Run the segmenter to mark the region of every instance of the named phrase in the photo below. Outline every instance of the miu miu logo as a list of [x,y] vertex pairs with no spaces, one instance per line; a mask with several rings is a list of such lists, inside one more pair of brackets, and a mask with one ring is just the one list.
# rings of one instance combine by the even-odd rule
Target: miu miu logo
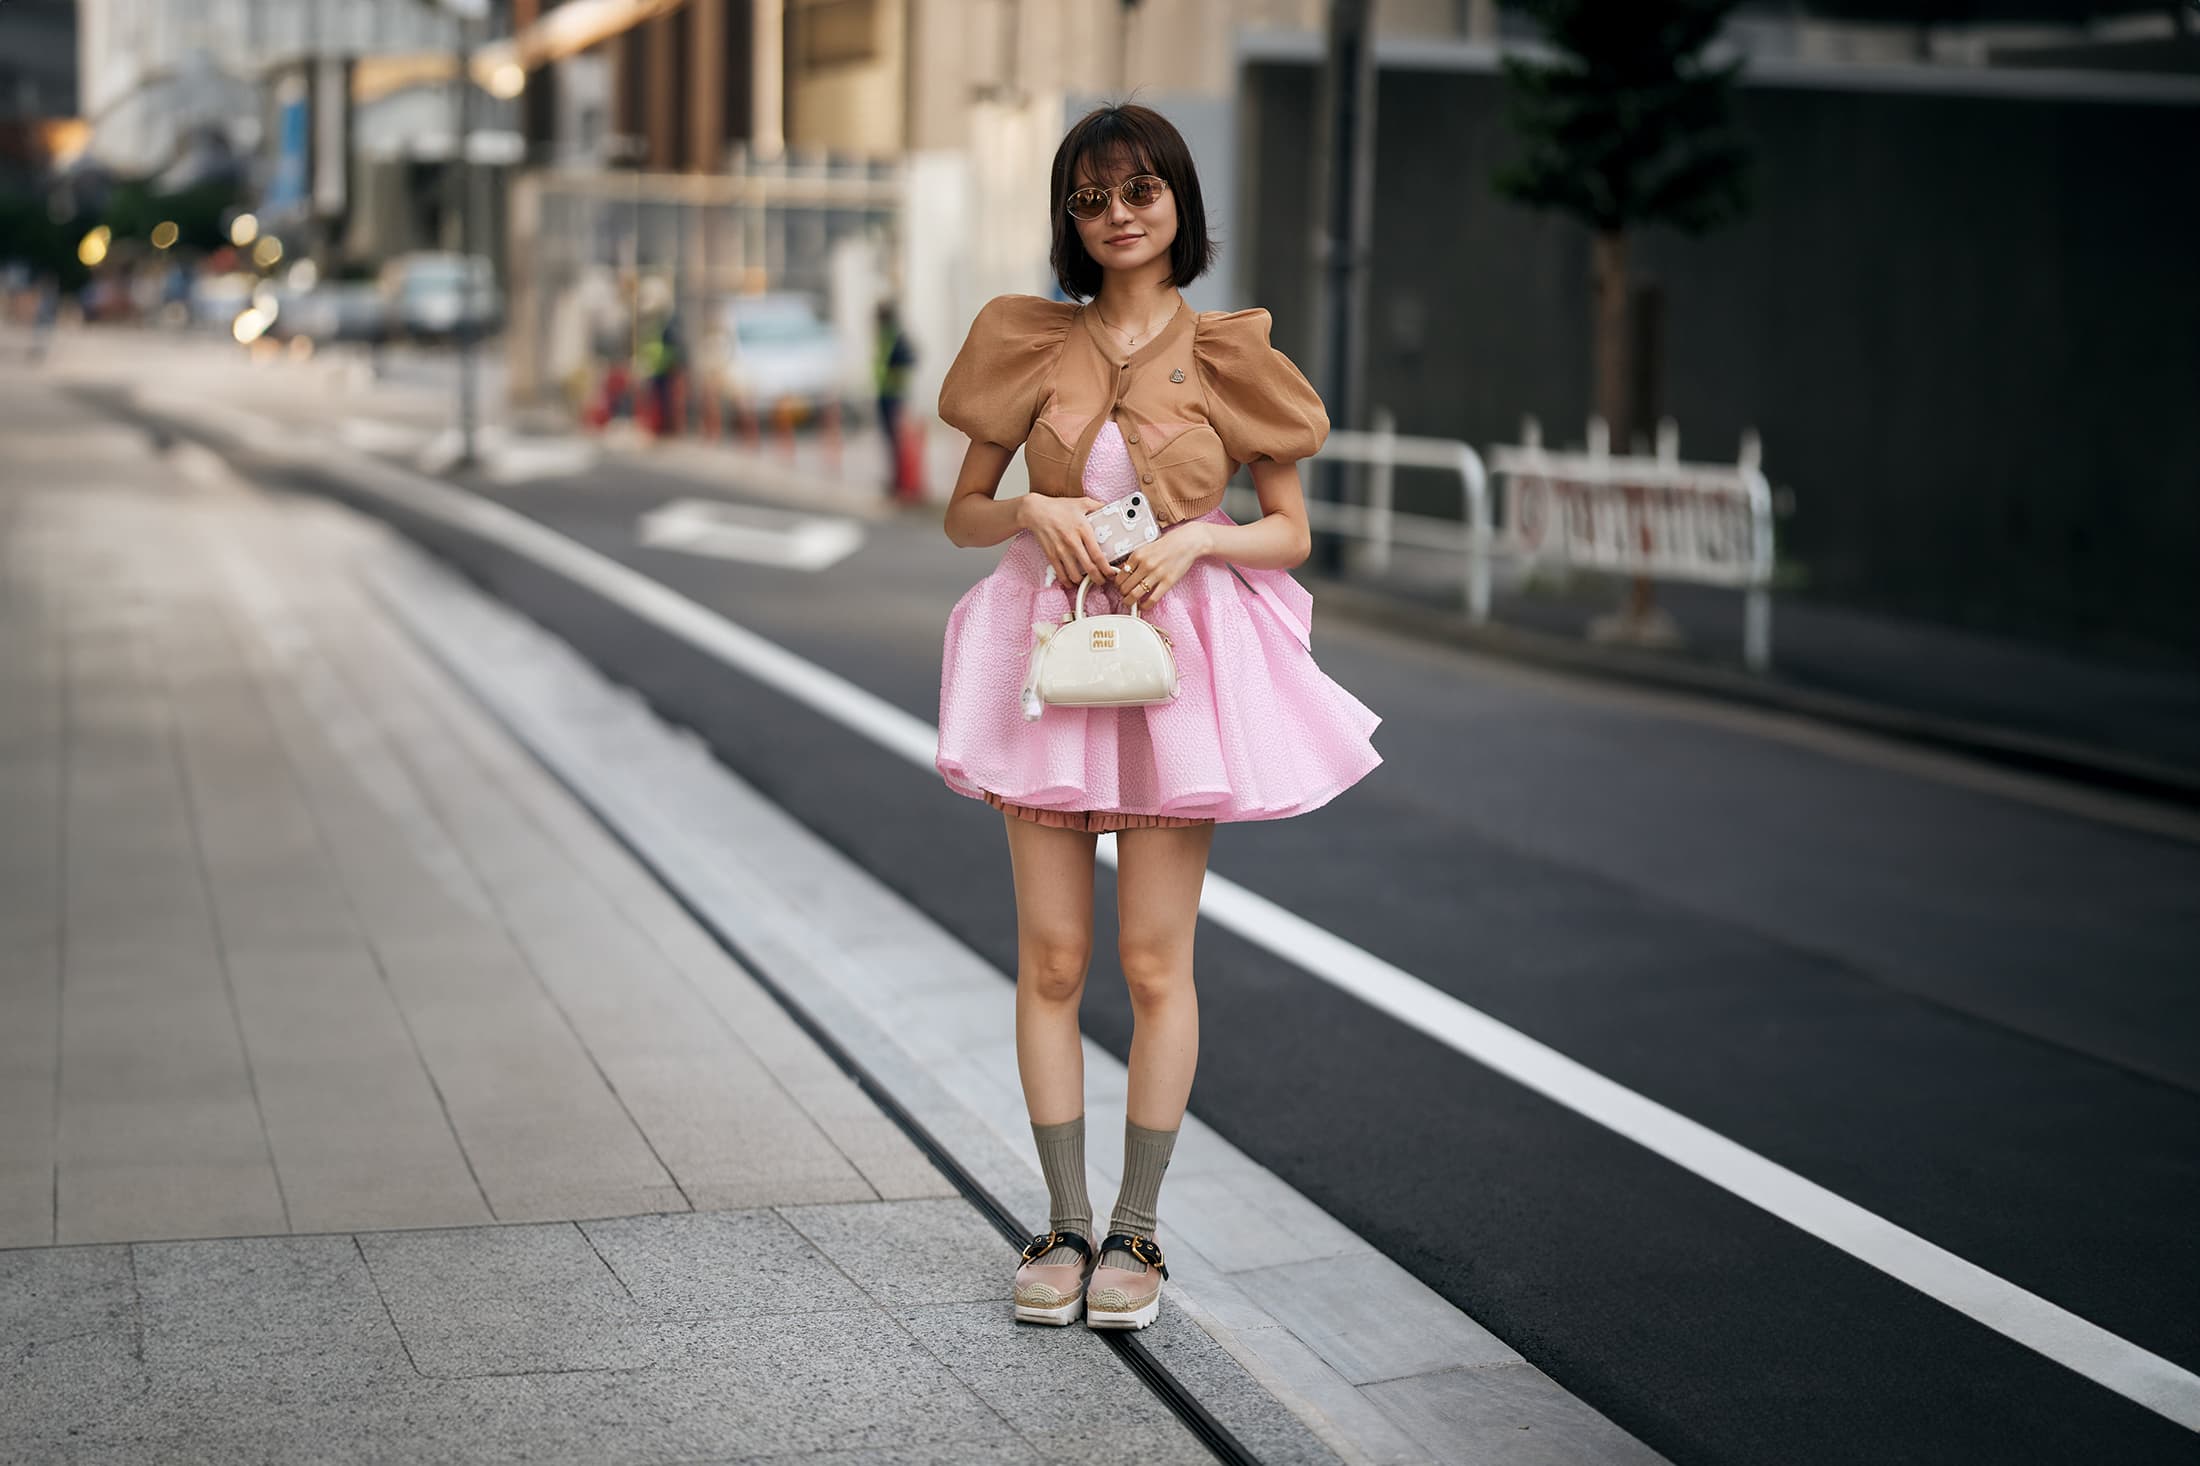
[[1091,633],[1090,650],[1113,649],[1116,644],[1116,631],[1112,629],[1094,629]]

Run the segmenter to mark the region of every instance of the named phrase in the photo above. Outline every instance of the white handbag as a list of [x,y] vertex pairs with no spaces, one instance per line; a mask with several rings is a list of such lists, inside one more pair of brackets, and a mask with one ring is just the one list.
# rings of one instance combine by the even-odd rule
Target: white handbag
[[1062,622],[1034,621],[1036,640],[1031,652],[1021,699],[1023,716],[1028,722],[1040,718],[1045,705],[1115,707],[1152,705],[1173,700],[1179,685],[1172,644],[1165,630],[1140,618],[1133,603],[1128,614],[1084,615],[1084,599],[1094,580],[1088,575],[1081,581],[1074,612]]

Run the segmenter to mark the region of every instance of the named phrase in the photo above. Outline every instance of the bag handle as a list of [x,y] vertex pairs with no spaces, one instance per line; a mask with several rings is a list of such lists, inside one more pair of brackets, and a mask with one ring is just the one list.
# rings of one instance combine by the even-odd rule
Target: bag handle
[[[1090,575],[1082,576],[1076,604],[1076,619],[1084,619],[1084,600],[1088,588],[1095,583]],[[1139,619],[1137,603],[1125,600],[1125,608],[1132,619]]]

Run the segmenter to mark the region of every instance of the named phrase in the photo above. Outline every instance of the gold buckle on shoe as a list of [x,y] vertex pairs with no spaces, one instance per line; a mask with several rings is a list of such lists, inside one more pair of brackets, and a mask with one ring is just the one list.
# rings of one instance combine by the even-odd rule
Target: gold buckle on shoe
[[1102,1242],[1100,1251],[1103,1256],[1111,1250],[1125,1252],[1158,1273],[1165,1280],[1168,1276],[1168,1270],[1163,1260],[1163,1254],[1157,1244],[1143,1235],[1127,1233],[1112,1233]]
[[1052,1251],[1060,1242],[1061,1234],[1057,1231],[1050,1231],[1042,1236],[1036,1237],[1021,1250],[1021,1260],[1027,1263]]

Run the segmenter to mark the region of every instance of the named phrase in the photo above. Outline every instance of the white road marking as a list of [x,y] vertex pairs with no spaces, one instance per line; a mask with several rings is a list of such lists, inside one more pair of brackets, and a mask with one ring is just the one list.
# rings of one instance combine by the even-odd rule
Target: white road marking
[[368,452],[401,454],[418,452],[429,437],[427,429],[407,427],[374,418],[354,416],[340,422],[337,429],[339,438],[348,445]]
[[522,438],[509,440],[489,456],[486,472],[493,481],[504,484],[519,484],[550,478],[572,477],[587,471],[600,460],[600,452],[594,444],[580,438],[558,437],[554,438]]
[[[1203,887],[1202,914],[1304,971],[1977,1321],[2185,1428],[2200,1432],[2200,1376],[1966,1260],[1620,1084],[1210,870]],[[516,550],[935,775],[936,726],[535,520],[492,502],[368,459],[343,469],[390,501]],[[1099,858],[1117,863],[1113,837],[1101,838]]]
[[[497,483],[514,484],[583,473],[601,457],[596,446],[578,438],[533,438],[515,435],[500,425],[482,425],[475,434],[475,450],[482,474]],[[439,475],[455,467],[464,449],[463,434],[453,426],[436,432],[413,456],[413,461],[424,474]]]
[[640,517],[637,540],[646,546],[720,558],[744,560],[815,572],[840,561],[862,544],[864,530],[852,520],[793,514],[713,500],[689,498],[672,501]]

